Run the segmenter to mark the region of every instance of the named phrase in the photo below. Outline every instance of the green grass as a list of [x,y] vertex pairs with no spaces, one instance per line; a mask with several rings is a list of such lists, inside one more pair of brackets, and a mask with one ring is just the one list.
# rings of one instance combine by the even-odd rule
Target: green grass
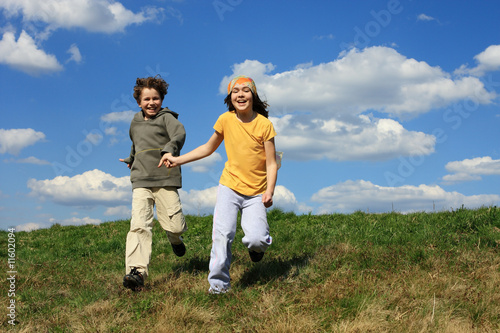
[[[123,288],[125,241],[130,221],[120,221],[75,227],[54,226],[48,229],[16,233],[16,326],[8,324],[8,283],[4,283],[0,297],[2,318],[0,329],[24,332],[348,332],[498,332],[500,328],[500,207],[485,207],[477,210],[460,209],[448,212],[403,214],[396,213],[376,214],[363,213],[322,215],[297,215],[272,209],[268,215],[273,242],[261,263],[251,263],[247,251],[241,243],[242,233],[239,227],[233,247],[233,259],[231,269],[232,291],[225,295],[209,295],[207,278],[211,238],[211,217],[187,216],[189,229],[184,237],[188,252],[183,258],[174,256],[165,234],[155,223],[150,275],[142,292],[132,292]],[[0,257],[7,273],[8,233],[0,231]]]

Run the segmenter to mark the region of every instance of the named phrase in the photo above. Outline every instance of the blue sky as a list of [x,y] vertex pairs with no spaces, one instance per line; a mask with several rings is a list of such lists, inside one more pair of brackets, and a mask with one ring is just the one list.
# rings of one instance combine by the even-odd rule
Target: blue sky
[[[160,74],[170,85],[163,105],[179,113],[188,134],[183,153],[205,143],[212,133],[216,118],[225,111],[223,100],[226,85],[234,75],[249,75],[255,80],[260,95],[270,103],[270,117],[277,131],[276,148],[285,153],[275,194],[275,206],[299,214],[349,213],[354,211],[385,212],[438,211],[500,204],[500,72],[500,3],[496,1],[336,1],[160,0],[156,1],[68,0],[0,0],[0,88],[2,120],[0,126],[0,229],[15,227],[21,231],[60,225],[81,225],[129,218],[131,199],[129,169],[118,160],[128,156],[131,143],[127,133],[132,115],[139,110],[131,94],[136,78]],[[183,166],[183,187],[180,192],[185,214],[212,214],[216,188],[225,160],[223,145],[211,157]]]

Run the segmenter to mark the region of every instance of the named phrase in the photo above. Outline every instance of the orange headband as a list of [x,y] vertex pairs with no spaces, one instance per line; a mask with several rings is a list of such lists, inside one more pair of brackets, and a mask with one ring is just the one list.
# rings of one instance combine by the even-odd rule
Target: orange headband
[[244,76],[238,76],[234,78],[233,78],[229,84],[228,87],[228,95],[231,94],[232,88],[233,90],[234,85],[239,84],[241,84],[245,85],[250,88],[253,93],[257,95],[257,91],[255,83],[250,77]]

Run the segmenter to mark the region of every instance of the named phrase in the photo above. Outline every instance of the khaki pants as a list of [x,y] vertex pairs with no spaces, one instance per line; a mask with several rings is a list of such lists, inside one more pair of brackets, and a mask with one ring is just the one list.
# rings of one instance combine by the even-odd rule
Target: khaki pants
[[157,218],[161,226],[167,233],[170,243],[179,245],[182,241],[181,235],[187,230],[187,227],[176,187],[162,187],[160,188],[137,188],[133,190],[131,223],[130,230],[127,235],[126,246],[126,274],[128,274],[132,268],[136,267],[146,278],[148,274],[148,268],[151,257],[152,247],[152,233],[154,213],[153,209],[156,203]]

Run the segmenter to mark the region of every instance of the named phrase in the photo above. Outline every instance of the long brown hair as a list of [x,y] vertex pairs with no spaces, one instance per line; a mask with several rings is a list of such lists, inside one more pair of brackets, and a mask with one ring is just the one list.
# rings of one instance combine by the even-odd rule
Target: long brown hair
[[[253,100],[253,110],[267,118],[268,118],[269,112],[267,109],[270,105],[266,101],[262,101],[258,95],[252,92]],[[228,94],[224,100],[224,102],[227,106],[229,111],[235,111],[235,108],[231,100],[231,94],[232,93]]]
[[[255,112],[259,113],[268,119],[269,115],[269,111],[266,109],[270,106],[267,102],[260,99],[259,95],[255,94],[252,91],[253,103],[252,107]],[[227,109],[230,111],[234,111],[235,110],[234,106],[232,101],[231,103],[231,93],[225,97],[223,102],[227,105]]]

